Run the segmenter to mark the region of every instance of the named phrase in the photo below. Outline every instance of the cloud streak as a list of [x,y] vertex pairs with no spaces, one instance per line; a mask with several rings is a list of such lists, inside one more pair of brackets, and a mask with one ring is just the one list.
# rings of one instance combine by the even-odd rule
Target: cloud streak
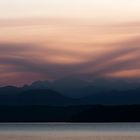
[[[0,44],[0,64],[1,70],[0,79],[2,79],[4,74],[5,75],[10,75],[9,78],[13,75],[13,83],[17,83],[16,82],[17,77],[20,78],[26,77],[26,79],[19,83],[30,82],[34,79],[32,75],[37,76],[36,78],[39,78],[39,76],[41,80],[44,76],[45,79],[54,79],[61,78],[67,76],[73,75],[74,76],[79,74],[81,78],[86,75],[90,77],[92,76],[93,78],[97,76],[105,76],[108,74],[112,74],[116,72],[117,72],[140,69],[140,63],[139,65],[140,55],[139,57],[140,49],[139,45],[140,43],[139,38],[137,38],[126,41],[115,44],[115,49],[112,51],[108,52],[104,52],[104,54],[97,56],[99,57],[94,57],[84,61],[84,62],[65,64],[57,63],[53,63],[47,59],[47,53],[46,56],[39,57],[43,53],[45,49],[44,48],[40,49],[39,48],[40,52],[38,52],[38,47],[33,44]],[[26,53],[33,54],[38,54],[29,57]],[[59,51],[54,52],[54,54],[57,55],[59,54]],[[124,59],[122,59],[126,56],[131,56],[129,57]],[[60,54],[64,53],[65,55],[65,50],[63,53],[63,50]],[[50,51],[53,53],[53,50]],[[48,50],[48,54],[50,53]]]

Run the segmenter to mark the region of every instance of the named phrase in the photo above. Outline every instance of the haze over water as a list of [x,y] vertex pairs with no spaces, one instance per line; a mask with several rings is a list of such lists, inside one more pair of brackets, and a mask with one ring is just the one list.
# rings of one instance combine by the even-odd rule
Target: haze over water
[[139,140],[140,138],[140,124],[138,123],[128,123],[106,124],[108,123],[100,124],[97,123],[93,124],[72,124],[62,123],[54,124],[56,123],[50,124],[52,123],[48,124],[43,123],[45,124],[0,124],[0,139],[9,140],[13,139],[14,140],[19,140],[17,139],[24,140]]

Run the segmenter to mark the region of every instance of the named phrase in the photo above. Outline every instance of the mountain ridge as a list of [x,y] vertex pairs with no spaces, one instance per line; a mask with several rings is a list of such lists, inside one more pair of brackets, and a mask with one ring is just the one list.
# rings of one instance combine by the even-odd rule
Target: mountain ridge
[[[140,90],[139,83],[135,84],[131,84],[127,82],[122,81],[122,82],[106,80],[106,79],[102,80],[102,79],[96,80],[91,82],[83,81],[79,79],[71,78],[73,79],[65,79],[59,80],[56,82],[50,82],[46,80],[44,81],[36,81],[31,84],[32,85],[27,85],[22,87],[10,86],[0,87],[0,105],[11,105],[22,105],[35,105],[50,105],[54,106],[59,105],[57,106],[76,105],[94,105],[98,104],[105,105],[123,105],[140,104]],[[76,84],[77,82],[78,86]],[[58,82],[61,81],[60,83]]]

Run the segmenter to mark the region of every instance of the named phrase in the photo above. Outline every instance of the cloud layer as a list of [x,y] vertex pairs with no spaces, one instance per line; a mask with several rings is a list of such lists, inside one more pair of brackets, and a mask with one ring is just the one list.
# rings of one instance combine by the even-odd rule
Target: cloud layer
[[[0,79],[2,84],[21,84],[30,82],[34,80],[43,79],[55,79],[64,77],[69,76],[77,76],[81,78],[91,78],[104,76],[113,77],[121,76],[123,78],[129,77],[136,78],[132,76],[140,76],[140,63],[139,65],[140,55],[139,57],[140,49],[139,45],[140,43],[139,38],[135,38],[137,39],[134,39],[118,43],[119,44],[114,44],[114,50],[109,52],[105,52],[100,55],[86,59],[82,62],[65,63],[54,62],[49,59],[49,56],[53,54],[54,55],[62,55],[64,54],[66,58],[68,56],[62,51],[63,52],[56,51],[56,52],[46,47],[47,48],[42,48],[33,44],[0,44],[0,68],[1,66],[0,73]],[[81,59],[83,56],[77,58],[73,55],[76,59]],[[132,71],[134,74],[137,70],[137,75],[133,74],[132,75]],[[39,48],[41,49],[36,49]],[[130,76],[129,74],[130,71]]]
[[127,78],[140,78],[140,63],[139,65],[140,57],[140,35],[139,31],[140,27],[140,22],[130,22],[111,24],[97,24],[92,21],[74,20],[63,18],[49,19],[49,20],[38,18],[40,19],[27,19],[3,20],[0,25],[0,85],[14,84],[15,85],[22,85],[25,83],[29,83],[35,80],[48,79],[56,79],[70,76],[73,77],[77,77],[89,79],[92,79],[96,77]]

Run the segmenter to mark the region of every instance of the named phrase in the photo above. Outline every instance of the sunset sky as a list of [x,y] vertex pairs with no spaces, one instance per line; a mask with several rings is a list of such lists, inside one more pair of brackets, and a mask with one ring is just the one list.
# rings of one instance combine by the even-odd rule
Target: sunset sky
[[127,78],[131,79],[140,78],[140,0],[0,0],[0,85],[22,85],[37,80],[46,80],[44,79],[52,80],[70,76],[83,78],[86,79],[91,79],[95,77],[122,78]]

